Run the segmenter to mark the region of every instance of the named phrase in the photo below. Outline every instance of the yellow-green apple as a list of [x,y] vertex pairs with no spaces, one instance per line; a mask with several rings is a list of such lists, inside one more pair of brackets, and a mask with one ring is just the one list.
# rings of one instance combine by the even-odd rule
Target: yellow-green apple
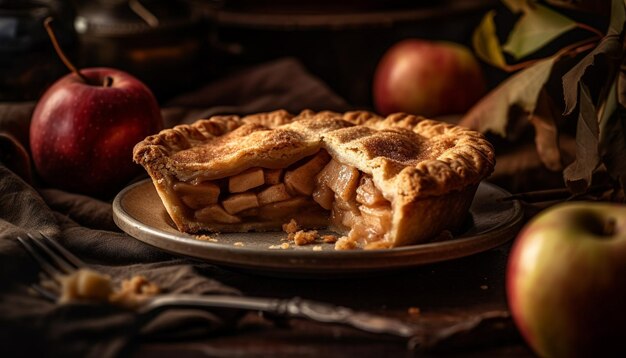
[[570,202],[547,209],[534,218],[522,229],[512,249],[507,268],[507,294],[509,306],[515,322],[525,340],[542,357],[626,357],[626,205],[608,203]]
[[464,113],[485,94],[486,84],[480,65],[471,51],[462,45],[450,42],[437,42],[418,39],[408,39],[399,42],[386,51],[376,68],[373,81],[373,99],[377,111],[383,114],[403,112],[426,116],[433,116]]
[[141,81],[129,74],[119,70],[108,68],[91,68],[81,70],[79,74],[71,73],[58,80],[45,92],[38,102],[33,114],[30,129],[30,145],[33,159],[37,173],[49,185],[71,191],[96,196],[105,197],[112,194],[139,172],[139,167],[132,162],[132,148],[137,142],[163,128],[163,122],[158,103],[150,90]]

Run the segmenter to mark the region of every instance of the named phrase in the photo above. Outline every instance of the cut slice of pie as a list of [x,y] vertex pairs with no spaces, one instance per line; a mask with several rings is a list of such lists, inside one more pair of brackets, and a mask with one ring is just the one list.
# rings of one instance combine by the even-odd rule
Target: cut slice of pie
[[480,133],[457,126],[406,114],[395,114],[384,118],[365,111],[341,113],[304,111],[297,116],[281,111],[245,116],[218,116],[164,130],[137,144],[134,149],[134,160],[145,168],[151,177],[167,211],[180,231],[188,233],[217,232],[280,231],[283,224],[295,218],[302,228],[329,227],[344,236],[336,243],[336,248],[386,248],[422,242],[446,230],[454,231],[463,224],[478,184],[492,172],[494,165],[493,147]]

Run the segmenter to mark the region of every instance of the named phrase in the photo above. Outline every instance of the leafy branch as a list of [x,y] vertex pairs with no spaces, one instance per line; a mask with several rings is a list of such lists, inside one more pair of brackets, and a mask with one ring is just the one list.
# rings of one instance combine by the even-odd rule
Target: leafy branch
[[[519,136],[521,127],[530,125],[534,127],[536,149],[541,160],[548,170],[563,171],[565,184],[574,193],[583,193],[591,187],[594,174],[605,171],[621,194],[626,186],[626,61],[624,57],[624,25],[626,21],[626,2],[622,0],[612,0],[610,25],[605,33],[589,25],[575,21],[536,0],[501,0],[512,13],[519,15],[503,46],[498,37],[494,10],[487,13],[473,34],[473,44],[477,55],[485,62],[505,71],[515,73],[488,94],[467,113],[462,120],[462,124],[484,132],[492,132],[513,141]],[[576,117],[576,156],[574,162],[563,165],[559,145],[559,137],[566,123]],[[541,58],[531,58],[540,51],[546,52],[558,39],[563,40],[563,35],[575,30],[590,33],[588,37],[553,50],[551,55]],[[562,81],[562,89],[556,90],[546,85],[556,79]],[[561,79],[554,66],[569,66],[566,74]],[[566,107],[560,111],[553,99],[561,98]],[[512,63],[507,62],[507,58],[513,59]]]

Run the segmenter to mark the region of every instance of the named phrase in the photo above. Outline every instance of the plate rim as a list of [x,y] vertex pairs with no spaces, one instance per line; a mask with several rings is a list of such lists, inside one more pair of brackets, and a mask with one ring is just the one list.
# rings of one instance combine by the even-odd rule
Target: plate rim
[[[152,184],[152,180],[148,178],[132,184],[121,190],[114,199],[112,204],[114,221],[119,228],[133,238],[164,251],[197,259],[210,263],[238,268],[270,272],[289,270],[293,273],[320,273],[331,272],[376,271],[411,267],[451,260],[472,255],[492,249],[514,238],[514,234],[522,225],[524,217],[521,203],[517,200],[511,200],[511,218],[491,230],[467,237],[454,238],[449,240],[404,246],[386,249],[326,251],[258,250],[258,248],[217,245],[213,243],[196,239],[191,234],[181,233],[171,233],[143,223],[126,210],[122,204],[123,199],[132,191],[148,183]],[[194,255],[194,249],[221,252],[226,252],[228,257],[221,259],[212,255]],[[506,190],[492,183],[482,181],[479,186],[486,186],[504,197],[510,195]],[[310,265],[337,260],[336,265],[315,267]],[[425,257],[436,253],[440,256],[431,258]],[[183,245],[172,250],[172,245]],[[411,258],[419,257],[419,260],[413,262]],[[364,263],[355,266],[354,261]],[[454,249],[463,246],[462,250]],[[376,263],[384,260],[381,265]]]

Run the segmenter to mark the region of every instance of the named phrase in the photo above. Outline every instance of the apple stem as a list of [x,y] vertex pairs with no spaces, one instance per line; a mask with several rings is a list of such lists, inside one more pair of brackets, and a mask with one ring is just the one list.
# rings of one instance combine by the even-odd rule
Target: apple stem
[[51,26],[53,19],[52,17],[47,17],[44,21],[44,26],[50,38],[56,52],[66,67],[72,72],[79,77],[86,83],[89,83],[88,79],[76,68],[66,56],[60,46],[57,38]]
[[111,87],[113,82],[113,78],[109,76],[105,76],[104,79],[103,86],[106,87]]

